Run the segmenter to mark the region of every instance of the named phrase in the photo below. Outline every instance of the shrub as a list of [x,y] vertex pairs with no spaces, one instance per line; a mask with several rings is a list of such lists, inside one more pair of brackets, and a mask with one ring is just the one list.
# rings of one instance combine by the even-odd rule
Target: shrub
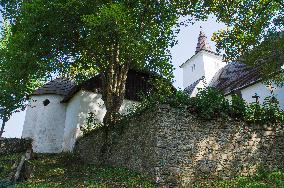
[[284,122],[284,112],[280,109],[279,104],[275,97],[267,97],[263,104],[258,103],[254,102],[255,103],[248,104],[240,97],[236,95],[232,95],[232,99],[230,103],[221,92],[214,88],[209,87],[199,90],[198,94],[194,97],[191,97],[183,91],[168,92],[170,91],[161,86],[165,92],[155,92],[150,95],[142,97],[143,98],[142,102],[130,111],[128,115],[123,118],[125,119],[140,114],[146,110],[153,109],[160,104],[168,104],[173,107],[186,106],[188,110],[199,118],[203,120],[207,120],[219,118],[226,118],[230,117],[234,119],[240,119],[250,123],[259,124]]
[[102,123],[99,123],[99,121],[96,117],[96,116],[93,112],[89,112],[91,113],[88,113],[88,115],[86,123],[82,126],[80,128],[81,132],[82,130],[83,135],[84,135],[88,134],[94,130],[98,129],[98,128],[102,127]]
[[281,110],[279,106],[279,102],[277,100],[274,96],[270,96],[265,98],[263,104],[256,103],[256,102],[250,104],[246,109],[245,120],[250,123],[256,123],[260,124],[269,123],[274,123],[283,122],[284,120],[284,114],[283,110]]
[[244,119],[244,118],[246,111],[247,106],[245,101],[239,96],[234,94],[235,95],[232,95],[231,103],[230,108],[230,115],[232,118],[243,119]]
[[224,97],[224,95],[215,89],[208,87],[210,88],[203,89],[199,91],[196,97],[191,99],[190,106],[192,112],[198,115],[199,118],[207,120],[216,118],[221,117],[226,118],[224,117],[228,117],[229,108],[229,104],[228,100]]

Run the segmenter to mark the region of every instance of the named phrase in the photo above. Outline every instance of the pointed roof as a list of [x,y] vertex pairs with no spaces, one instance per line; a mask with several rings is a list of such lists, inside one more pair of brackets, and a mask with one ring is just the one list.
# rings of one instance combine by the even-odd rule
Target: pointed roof
[[202,27],[199,35],[198,40],[198,41],[195,53],[196,54],[201,51],[204,50],[212,52],[211,46],[209,44],[207,40],[207,38],[205,34],[202,29]]

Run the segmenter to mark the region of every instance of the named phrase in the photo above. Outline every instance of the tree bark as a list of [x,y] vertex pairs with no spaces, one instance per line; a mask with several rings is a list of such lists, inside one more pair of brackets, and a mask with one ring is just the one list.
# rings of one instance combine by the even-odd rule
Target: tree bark
[[113,55],[108,67],[102,75],[102,98],[104,102],[106,109],[106,113],[103,120],[104,126],[104,133],[103,137],[104,139],[104,143],[101,149],[101,153],[100,160],[103,166],[107,163],[106,159],[108,154],[110,153],[109,148],[110,144],[109,135],[110,126],[116,124],[120,118],[119,111],[124,99],[125,93],[125,87],[129,68],[130,64],[130,61],[124,63],[120,63],[119,58],[119,50],[116,50],[115,55]]
[[1,128],[0,133],[0,138],[1,138],[4,132],[5,125],[6,123],[6,119],[5,115],[3,115],[3,119]]
[[120,62],[120,57],[119,45],[114,45],[112,49],[112,53],[109,57],[108,67],[107,68],[102,75],[102,98],[104,102],[107,111],[104,117],[103,121],[105,126],[108,126],[117,122],[119,118],[119,110],[123,102],[125,93],[125,88],[127,77],[128,72],[130,64],[130,59],[126,62]]
[[128,65],[124,65],[120,66],[116,65],[113,65],[111,69],[110,69],[108,73],[104,74],[102,80],[103,80],[102,89],[103,87],[102,96],[107,111],[104,117],[104,125],[107,126],[114,124],[119,120],[119,111],[124,99],[125,91],[125,86],[127,77],[128,69]]

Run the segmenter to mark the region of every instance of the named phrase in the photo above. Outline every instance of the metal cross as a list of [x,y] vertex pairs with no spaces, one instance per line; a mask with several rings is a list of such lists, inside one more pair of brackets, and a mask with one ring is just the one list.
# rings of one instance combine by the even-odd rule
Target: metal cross
[[256,103],[259,103],[259,98],[261,97],[257,95],[257,94],[256,92],[254,96],[251,97],[254,98],[256,101]]

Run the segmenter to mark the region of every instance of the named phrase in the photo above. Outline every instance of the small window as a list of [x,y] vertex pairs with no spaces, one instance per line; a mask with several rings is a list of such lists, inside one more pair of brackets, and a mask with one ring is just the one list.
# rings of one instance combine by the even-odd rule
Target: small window
[[43,105],[46,106],[50,104],[50,101],[47,99],[43,101]]
[[192,71],[192,73],[195,69],[196,67],[195,63],[192,67],[191,65]]

